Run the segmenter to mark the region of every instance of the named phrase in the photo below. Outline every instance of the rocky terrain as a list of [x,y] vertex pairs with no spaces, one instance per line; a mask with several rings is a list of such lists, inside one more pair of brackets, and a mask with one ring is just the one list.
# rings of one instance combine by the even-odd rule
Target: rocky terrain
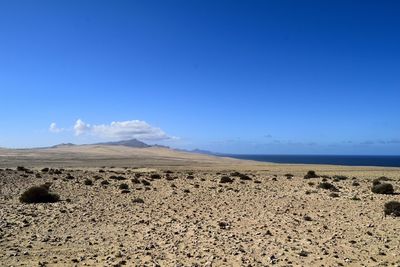
[[[160,166],[102,167],[48,167],[41,165],[36,167],[4,168],[0,170],[0,266],[273,266],[400,266],[400,218],[384,214],[384,204],[389,201],[400,201],[400,170],[396,168],[382,168],[265,164],[240,161],[223,160],[215,165],[207,163],[166,167],[162,160]],[[59,194],[60,201],[53,203],[22,203],[19,196],[31,186],[39,186],[46,183],[50,193]],[[396,194],[375,194],[371,190],[373,180],[384,175],[393,187]],[[316,171],[316,177],[304,177],[310,168]]]

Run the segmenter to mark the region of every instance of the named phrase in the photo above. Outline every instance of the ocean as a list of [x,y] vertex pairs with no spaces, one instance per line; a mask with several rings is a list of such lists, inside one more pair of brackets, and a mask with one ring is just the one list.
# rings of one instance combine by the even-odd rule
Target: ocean
[[371,156],[337,155],[256,155],[235,154],[223,155],[239,159],[253,160],[265,162],[281,163],[298,164],[325,164],[334,165],[357,166],[373,166],[396,167],[400,167],[400,156]]

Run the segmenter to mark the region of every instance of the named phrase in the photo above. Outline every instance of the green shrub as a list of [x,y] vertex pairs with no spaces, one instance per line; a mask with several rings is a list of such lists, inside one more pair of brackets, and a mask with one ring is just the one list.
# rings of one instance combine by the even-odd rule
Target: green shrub
[[34,186],[28,189],[20,196],[19,200],[24,203],[49,203],[56,202],[60,200],[59,196],[57,194],[49,193],[49,187],[51,186],[40,185],[42,186]]

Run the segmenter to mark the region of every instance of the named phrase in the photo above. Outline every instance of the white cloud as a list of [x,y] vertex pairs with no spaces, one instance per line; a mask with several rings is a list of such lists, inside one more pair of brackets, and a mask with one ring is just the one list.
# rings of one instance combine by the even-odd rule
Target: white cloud
[[54,122],[52,123],[51,123],[49,127],[49,131],[53,133],[59,133],[65,130],[62,128],[58,128],[55,122]]
[[108,125],[104,124],[98,125],[93,125],[87,124],[80,119],[78,119],[74,126],[74,131],[77,136],[84,134],[88,134],[103,138],[110,139],[130,139],[135,138],[140,140],[151,141],[159,141],[163,140],[174,139],[174,138],[167,135],[164,131],[159,128],[151,126],[151,125],[144,121],[137,120],[114,122]]
[[91,127],[90,125],[85,123],[80,119],[78,119],[75,124],[73,128],[74,128],[75,135],[78,136],[83,134],[91,129]]

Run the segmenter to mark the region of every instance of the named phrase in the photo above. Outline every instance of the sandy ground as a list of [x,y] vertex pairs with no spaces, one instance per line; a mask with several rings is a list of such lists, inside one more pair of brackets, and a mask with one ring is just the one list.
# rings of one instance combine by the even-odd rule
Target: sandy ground
[[[270,164],[219,158],[160,149],[136,149],[120,147],[78,147],[41,150],[0,150],[0,211],[0,266],[273,266],[400,266],[400,219],[383,215],[383,203],[392,200],[400,201],[400,195],[374,195],[370,189],[372,180],[383,175],[391,179],[396,191],[400,193],[400,168],[389,168]],[[45,183],[52,182],[51,191],[60,195],[61,202],[46,204],[21,204],[18,199],[22,192],[31,186]],[[332,191],[316,188],[323,178],[304,179],[304,174],[311,168],[321,175],[345,175],[349,179],[336,181],[332,178],[325,178],[340,190],[334,196]],[[44,173],[40,171],[42,167],[65,168],[61,174]],[[248,175],[252,180],[243,180],[231,174],[236,171]],[[219,183],[224,174],[234,179],[233,183]],[[122,193],[118,186],[122,183],[128,184],[129,193]],[[28,167],[31,171],[15,171],[17,165]],[[92,179],[93,185],[84,185],[84,179]],[[127,180],[114,180],[111,176],[121,176]],[[155,173],[160,174],[160,179],[150,178]],[[290,180],[286,176],[287,172],[295,175]],[[134,203],[137,198],[142,199],[144,203]],[[100,183],[106,180],[111,184],[105,186]],[[149,181],[149,185],[145,186],[143,180]],[[135,176],[139,180],[140,184],[135,183]]]

